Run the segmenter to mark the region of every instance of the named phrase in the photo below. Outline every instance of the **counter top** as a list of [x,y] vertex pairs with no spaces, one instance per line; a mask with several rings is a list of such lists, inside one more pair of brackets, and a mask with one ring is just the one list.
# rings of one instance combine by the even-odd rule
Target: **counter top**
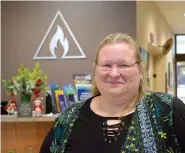
[[49,116],[51,115],[42,115],[42,117],[19,117],[12,115],[0,115],[1,117],[1,122],[54,122],[55,118],[56,120],[57,115]]

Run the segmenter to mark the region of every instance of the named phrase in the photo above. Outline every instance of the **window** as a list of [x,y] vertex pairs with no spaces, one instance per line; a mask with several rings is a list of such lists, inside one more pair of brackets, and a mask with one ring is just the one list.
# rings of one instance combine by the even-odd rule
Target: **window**
[[176,53],[179,54],[185,54],[185,35],[177,35],[176,38]]
[[183,101],[185,104],[185,62],[177,62],[177,68],[176,66],[177,74],[177,97]]
[[176,51],[176,58],[175,56],[176,60],[176,94],[178,95],[175,95],[185,103],[185,34],[180,34],[182,35],[176,35],[175,38],[176,36],[175,43],[176,47],[175,45]]

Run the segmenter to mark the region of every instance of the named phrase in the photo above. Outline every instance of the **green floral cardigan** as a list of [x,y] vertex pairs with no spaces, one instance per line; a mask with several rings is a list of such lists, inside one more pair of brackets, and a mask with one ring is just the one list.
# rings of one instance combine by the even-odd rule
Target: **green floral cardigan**
[[[180,153],[180,149],[178,143],[172,124],[173,104],[174,97],[172,95],[161,93],[157,93],[147,92],[142,98],[140,102],[137,104],[135,113],[134,113],[130,127],[128,132],[123,142],[120,153]],[[77,103],[71,106],[67,109],[55,120],[54,127],[54,139],[50,148],[51,153],[65,153],[65,148],[75,122],[78,117],[80,109],[85,102],[81,103]]]

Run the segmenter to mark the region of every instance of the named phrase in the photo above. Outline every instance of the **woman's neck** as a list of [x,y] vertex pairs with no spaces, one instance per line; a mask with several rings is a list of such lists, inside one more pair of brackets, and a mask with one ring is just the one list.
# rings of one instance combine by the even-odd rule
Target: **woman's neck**
[[129,96],[127,95],[120,97],[114,97],[101,95],[97,97],[94,98],[91,104],[91,109],[97,114],[101,116],[105,116],[106,117],[110,116],[115,117],[125,116],[125,115],[129,114],[135,110],[135,106],[134,104],[137,98],[138,94],[139,93],[134,94]]

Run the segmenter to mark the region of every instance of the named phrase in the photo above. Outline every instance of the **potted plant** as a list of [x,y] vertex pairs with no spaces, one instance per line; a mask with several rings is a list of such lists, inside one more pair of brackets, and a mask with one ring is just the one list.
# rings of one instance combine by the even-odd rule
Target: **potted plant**
[[[23,64],[22,63],[19,69],[18,67],[18,74],[17,76],[13,76],[11,80],[2,80],[3,83],[6,91],[11,97],[13,99],[15,99],[15,96],[20,96],[20,107],[24,105],[25,109],[21,108],[24,113],[28,115],[24,115],[27,116],[31,116],[31,114],[26,113],[26,105],[31,105],[32,98],[39,97],[41,92],[46,93],[47,93],[48,88],[47,81],[48,77],[49,76],[41,74],[43,73],[40,67],[40,66],[39,62],[36,62],[34,67],[32,71],[29,70],[29,68],[25,68]],[[32,113],[32,110],[31,111]],[[18,113],[19,115],[19,112]]]

